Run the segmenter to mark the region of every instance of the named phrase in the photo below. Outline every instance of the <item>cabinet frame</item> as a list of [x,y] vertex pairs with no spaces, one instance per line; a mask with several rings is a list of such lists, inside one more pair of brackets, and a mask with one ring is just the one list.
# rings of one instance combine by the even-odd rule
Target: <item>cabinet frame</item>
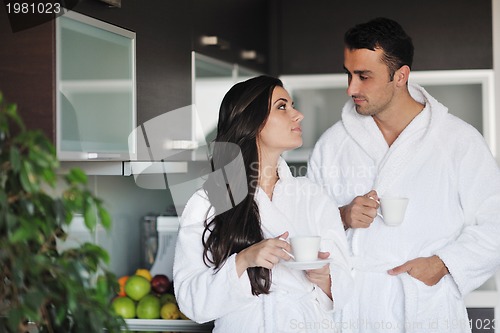
[[[135,32],[108,23],[73,11],[67,11],[63,16],[59,17],[55,20],[56,73],[55,78],[56,84],[55,88],[56,100],[56,140],[55,144],[58,159],[62,161],[80,161],[93,160],[97,161],[104,160],[126,161],[134,158],[136,154],[136,146],[135,129],[137,125],[137,90],[136,67],[136,36]],[[74,151],[63,150],[61,146],[62,140],[62,110],[61,91],[99,92],[104,91],[115,93],[125,91],[132,84],[131,109],[131,132],[127,142],[123,143],[129,147],[127,151],[110,152]],[[60,19],[63,17],[68,18],[117,35],[125,37],[130,39],[131,57],[130,79],[92,80],[83,81],[77,80],[62,80],[61,75],[62,71],[61,34],[62,25]],[[94,120],[98,122],[99,118]]]

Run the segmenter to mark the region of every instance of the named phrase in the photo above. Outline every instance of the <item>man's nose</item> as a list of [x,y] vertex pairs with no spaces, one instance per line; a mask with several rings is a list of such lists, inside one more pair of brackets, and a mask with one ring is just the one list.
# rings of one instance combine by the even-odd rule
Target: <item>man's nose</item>
[[358,94],[359,90],[359,86],[357,80],[351,79],[348,83],[347,92],[348,96],[353,96]]

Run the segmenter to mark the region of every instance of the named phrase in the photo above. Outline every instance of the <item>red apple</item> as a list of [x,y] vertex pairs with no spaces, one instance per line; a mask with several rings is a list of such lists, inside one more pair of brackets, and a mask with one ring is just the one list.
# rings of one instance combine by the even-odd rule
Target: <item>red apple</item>
[[157,274],[152,278],[151,283],[151,287],[153,291],[159,294],[162,294],[168,291],[171,285],[171,282],[167,276],[163,274]]

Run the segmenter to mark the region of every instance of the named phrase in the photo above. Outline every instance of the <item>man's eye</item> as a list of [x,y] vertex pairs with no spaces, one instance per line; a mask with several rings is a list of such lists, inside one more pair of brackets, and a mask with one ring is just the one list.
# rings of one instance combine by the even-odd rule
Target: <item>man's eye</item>
[[365,76],[360,76],[360,80],[366,80],[369,78]]

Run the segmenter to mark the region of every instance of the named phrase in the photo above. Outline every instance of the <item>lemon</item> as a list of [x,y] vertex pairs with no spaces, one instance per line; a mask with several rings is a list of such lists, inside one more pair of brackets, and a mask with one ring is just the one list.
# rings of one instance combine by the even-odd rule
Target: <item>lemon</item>
[[179,319],[180,315],[180,312],[177,305],[174,303],[169,302],[164,304],[161,308],[160,313],[162,319]]
[[136,270],[135,275],[143,276],[145,278],[149,281],[153,280],[152,279],[152,276],[149,270],[147,269],[140,268]]

